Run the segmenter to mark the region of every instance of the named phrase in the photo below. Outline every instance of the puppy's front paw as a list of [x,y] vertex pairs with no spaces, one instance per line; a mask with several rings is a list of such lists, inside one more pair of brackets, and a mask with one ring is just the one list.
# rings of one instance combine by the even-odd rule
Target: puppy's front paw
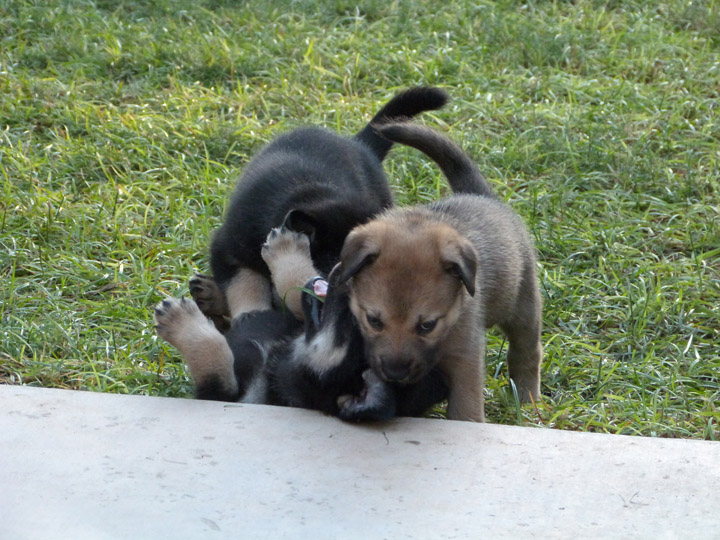
[[293,231],[285,227],[281,227],[271,230],[263,247],[261,254],[271,273],[272,281],[278,297],[298,320],[304,320],[301,297],[301,288],[311,279],[320,274],[314,267],[310,251],[310,241],[307,235]]
[[381,380],[372,370],[367,370],[362,374],[365,386],[359,395],[342,395],[337,398],[338,412],[338,417],[346,421],[383,421],[392,418],[396,412],[396,402],[394,393],[390,385]]
[[358,402],[362,399],[351,394],[345,394],[337,397],[337,404],[340,411],[344,411]]
[[166,298],[157,304],[154,311],[157,333],[161,337],[176,347],[179,347],[179,338],[195,328],[199,323],[203,324],[207,324],[207,320],[202,313],[194,301],[184,298],[179,299],[173,298]]
[[274,268],[277,268],[284,264],[284,261],[293,260],[297,260],[298,257],[311,261],[309,237],[305,234],[293,231],[284,227],[279,227],[271,230],[262,249],[261,254],[264,260],[272,272]]
[[225,295],[220,289],[212,276],[201,274],[197,274],[189,280],[189,290],[192,297],[195,302],[204,315],[208,317],[215,316],[229,316],[229,311]]

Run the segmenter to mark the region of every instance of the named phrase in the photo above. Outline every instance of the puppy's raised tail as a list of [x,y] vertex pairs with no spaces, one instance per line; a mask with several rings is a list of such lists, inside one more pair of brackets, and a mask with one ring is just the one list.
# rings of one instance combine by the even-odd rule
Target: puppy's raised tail
[[404,121],[412,118],[425,111],[441,109],[448,101],[450,96],[443,90],[435,87],[415,87],[402,92],[394,97],[377,113],[366,127],[356,134],[356,138],[369,147],[378,158],[382,161],[393,145],[392,141],[378,135],[375,126]]
[[377,131],[384,137],[391,141],[415,148],[426,154],[437,163],[446,177],[454,193],[473,194],[490,197],[495,197],[492,187],[479,170],[474,162],[463,150],[447,137],[436,131],[416,124],[408,123],[396,123],[376,126]]

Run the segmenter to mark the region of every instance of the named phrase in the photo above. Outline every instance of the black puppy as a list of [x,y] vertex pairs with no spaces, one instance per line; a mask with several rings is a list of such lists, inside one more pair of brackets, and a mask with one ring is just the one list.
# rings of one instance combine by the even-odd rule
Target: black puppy
[[[447,94],[439,88],[417,87],[398,94],[379,111],[365,128],[352,138],[344,137],[320,128],[301,128],[279,137],[268,145],[248,164],[231,197],[222,226],[215,232],[210,249],[210,264],[213,277],[198,276],[190,282],[191,294],[204,314],[217,320],[228,316],[232,318],[247,312],[270,309],[273,299],[268,267],[261,256],[261,247],[271,229],[284,223],[291,229],[309,236],[312,261],[317,269],[326,275],[337,261],[346,235],[352,229],[392,205],[392,198],[381,163],[394,143],[377,135],[373,126],[410,119],[423,111],[441,108],[448,99]],[[298,318],[303,318],[300,295],[294,288],[283,290],[277,290],[292,313]],[[290,267],[285,276],[272,276],[276,284],[298,282]],[[297,268],[299,275],[306,275],[310,268]]]
[[[233,319],[230,329],[223,337],[206,318],[191,299],[167,299],[158,304],[155,311],[158,334],[179,349],[196,380],[196,397],[204,399],[258,403],[316,409],[349,421],[373,421],[389,419],[394,416],[418,416],[447,397],[447,386],[440,372],[434,369],[413,385],[394,385],[381,380],[370,370],[365,360],[362,336],[350,311],[347,287],[337,283],[338,271],[330,274],[324,303],[312,292],[323,280],[317,277],[309,282],[301,294],[305,328],[288,312],[273,310],[260,310],[247,313]],[[300,235],[283,229],[273,231],[270,236],[290,236],[294,242]],[[216,371],[197,376],[197,366],[217,366]],[[232,366],[232,372],[220,368],[223,364]]]

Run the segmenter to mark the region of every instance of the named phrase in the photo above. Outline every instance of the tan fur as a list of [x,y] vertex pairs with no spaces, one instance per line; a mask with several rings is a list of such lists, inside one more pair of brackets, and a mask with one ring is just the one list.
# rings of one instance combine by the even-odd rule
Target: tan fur
[[447,374],[449,381],[450,395],[448,399],[448,417],[452,419],[463,419],[480,422],[484,422],[484,380],[485,376],[484,355],[479,351],[484,351],[485,339],[484,333],[473,303],[469,304],[453,330],[447,337],[442,347],[442,353],[439,359],[439,365],[442,371]]
[[159,303],[155,314],[157,325],[158,335],[178,349],[188,366],[195,382],[198,386],[211,377],[226,386],[225,391],[232,394],[237,392],[237,382],[233,370],[234,358],[231,350],[225,338],[201,312],[194,301],[187,299],[177,299],[169,298]]
[[[523,401],[539,396],[539,366],[541,351],[539,343],[539,296],[534,271],[534,254],[531,248],[517,246],[528,241],[522,228],[501,209],[498,227],[491,221],[495,203],[489,203],[487,224],[479,197],[459,197],[463,204],[452,219],[428,209],[396,209],[354,230],[346,241],[341,260],[349,275],[351,306],[366,342],[370,366],[384,379],[410,384],[436,364],[447,376],[450,389],[448,415],[450,419],[484,421],[484,365],[485,327],[499,323],[511,341],[508,356],[510,371]],[[421,335],[421,323],[436,320],[434,330]],[[373,318],[382,321],[379,330]],[[490,236],[502,236],[493,241]]]
[[301,288],[313,278],[320,275],[319,271],[314,268],[310,252],[309,238],[305,234],[278,228],[270,233],[261,253],[263,258],[271,272],[273,285],[282,302],[299,321],[305,320],[301,302]]
[[272,291],[270,282],[260,274],[247,268],[241,268],[229,284],[226,292],[226,296],[231,318],[234,318],[245,313],[256,310],[264,310],[271,309],[272,295]]

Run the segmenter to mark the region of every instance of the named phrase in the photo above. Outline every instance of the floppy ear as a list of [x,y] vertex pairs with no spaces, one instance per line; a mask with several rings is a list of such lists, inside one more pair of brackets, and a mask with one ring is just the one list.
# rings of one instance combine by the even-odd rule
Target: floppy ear
[[306,234],[310,239],[311,243],[313,241],[317,227],[317,220],[311,215],[301,210],[293,209],[286,214],[282,226],[292,231]]
[[379,254],[379,246],[368,235],[361,231],[352,231],[346,239],[340,257],[340,263],[339,274],[336,281],[341,285],[346,282],[365,267],[375,261]]
[[331,270],[327,278],[328,283],[330,288],[334,290],[346,290],[346,281],[341,281],[343,270],[342,263],[338,262]]
[[463,238],[458,238],[448,243],[443,249],[442,258],[443,265],[447,272],[461,281],[470,295],[474,297],[475,291],[475,284],[477,268],[477,254],[475,249],[469,241]]

